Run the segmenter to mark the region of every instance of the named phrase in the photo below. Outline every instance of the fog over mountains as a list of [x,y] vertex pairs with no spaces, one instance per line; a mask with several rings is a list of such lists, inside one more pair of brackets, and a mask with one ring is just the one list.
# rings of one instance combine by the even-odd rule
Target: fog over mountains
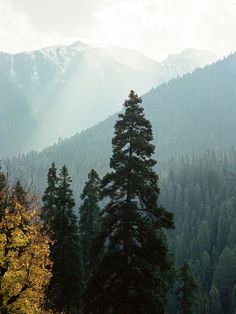
[[[73,189],[75,201],[74,213],[82,218],[84,211],[90,212],[96,201],[85,207],[81,207],[81,193],[86,183],[85,192],[87,204],[98,194],[91,186],[91,169],[95,169],[102,178],[109,170],[109,161],[112,154],[112,139],[114,135],[114,126],[123,103],[132,87],[142,98],[145,116],[151,122],[155,149],[156,168],[159,178],[160,198],[157,202],[174,214],[175,229],[167,233],[168,242],[176,264],[176,270],[188,260],[199,287],[198,313],[231,314],[236,313],[236,267],[236,151],[235,147],[236,139],[236,53],[212,64],[215,58],[211,53],[190,49],[169,56],[166,60],[158,63],[133,50],[122,48],[92,48],[80,43],[69,46],[57,46],[15,55],[0,54],[0,155],[2,170],[8,170],[10,181],[19,179],[23,185],[29,186],[41,196],[49,183],[45,195],[52,205],[48,211],[49,219],[55,219],[53,223],[68,210]],[[150,209],[153,205],[151,186],[155,184],[154,175],[145,175],[150,167],[147,157],[150,146],[141,137],[149,138],[142,116],[130,106],[130,111],[116,129],[115,148],[119,153],[113,158],[112,173],[119,176],[113,181],[108,178],[107,190],[111,190],[110,198],[116,206],[109,207],[111,218],[118,216],[118,230],[122,219],[131,222],[133,214],[129,216],[129,206],[139,203],[142,213],[139,217],[143,217],[143,205],[150,192]],[[48,170],[53,161],[58,170],[66,164],[72,180],[68,177],[62,181],[62,172],[67,173],[66,167],[59,175],[59,185],[52,168],[47,178]],[[174,286],[169,293],[166,313],[176,313],[176,295]],[[66,218],[55,227],[64,230],[67,237],[73,229],[70,219]],[[124,206],[124,193],[129,194],[129,189],[133,191],[132,201],[128,200]],[[117,216],[117,206],[127,210],[128,215]],[[138,220],[130,226],[135,230],[139,227]],[[33,148],[39,150],[20,154]],[[143,198],[140,193],[139,183],[142,188]],[[153,313],[152,309],[147,309],[146,313]],[[59,136],[67,138],[56,141]],[[133,178],[130,182],[126,172]],[[53,142],[47,148],[39,149]],[[4,160],[4,155],[12,155]],[[118,189],[112,189],[117,183]]]
[[[219,150],[227,150],[236,144],[236,108],[235,104],[236,96],[235,84],[236,80],[236,53],[223,60],[202,69],[197,69],[191,74],[187,74],[181,78],[174,79],[151,90],[142,97],[146,116],[152,123],[158,163],[162,165],[162,171],[165,167],[163,166],[171,158],[178,158],[183,155],[197,153],[210,149]],[[11,166],[21,178],[32,179],[35,185],[42,190],[45,186],[47,169],[54,160],[59,167],[65,163],[71,171],[73,178],[74,186],[77,190],[82,188],[88,172],[94,167],[102,176],[108,169],[111,152],[111,140],[113,136],[113,126],[118,117],[117,113],[89,129],[75,135],[71,138],[49,147],[38,153],[32,152],[24,156],[15,158],[10,161]]]
[[204,66],[215,61],[217,57],[212,53],[205,51],[193,49],[188,49],[179,54],[170,55],[166,60],[159,62],[150,59],[141,53],[131,49],[115,47],[105,48],[99,48],[91,47],[79,41],[69,46],[56,46],[30,52],[24,52],[13,55],[5,53],[0,53],[0,137],[0,156],[13,155],[35,149],[41,149],[61,138],[68,137],[97,123],[120,109],[124,99],[131,88],[142,94],[164,82],[168,81],[172,78],[191,72],[196,68]]

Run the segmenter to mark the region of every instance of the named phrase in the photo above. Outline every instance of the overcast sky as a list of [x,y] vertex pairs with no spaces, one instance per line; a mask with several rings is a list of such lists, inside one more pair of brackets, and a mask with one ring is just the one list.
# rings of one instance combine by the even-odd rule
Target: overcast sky
[[236,0],[0,0],[0,51],[13,52],[36,49],[51,45],[68,44],[78,40],[97,46],[112,45],[123,46],[141,50],[147,55],[158,60],[165,58],[170,53],[178,52],[187,48],[199,48],[212,51],[221,56],[236,51]]

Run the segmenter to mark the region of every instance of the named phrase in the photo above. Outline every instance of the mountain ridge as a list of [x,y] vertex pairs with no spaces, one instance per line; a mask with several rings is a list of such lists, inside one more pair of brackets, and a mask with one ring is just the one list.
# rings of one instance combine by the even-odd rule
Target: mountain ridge
[[[165,164],[170,158],[192,153],[196,151],[200,152],[209,149],[227,149],[236,143],[236,125],[235,121],[236,111],[235,103],[236,99],[235,80],[236,82],[236,53],[206,68],[196,70],[191,74],[187,74],[183,77],[174,79],[146,93],[142,98],[146,116],[151,122],[153,127],[154,143],[158,149],[156,157],[161,165]],[[45,187],[46,173],[51,162],[55,161],[58,167],[66,163],[72,173],[75,186],[81,188],[89,171],[94,167],[102,175],[108,170],[109,160],[111,153],[111,141],[113,134],[113,126],[117,117],[116,113],[97,125],[49,147],[40,152],[32,152],[9,160],[11,165],[21,176],[28,178],[32,177],[37,187]]]
[[[115,53],[102,48],[91,47],[79,41],[69,46],[52,46],[31,52],[21,53],[13,55],[5,54],[0,55],[0,70],[2,78],[21,93],[26,102],[35,123],[33,129],[25,125],[25,138],[19,138],[13,122],[11,138],[7,141],[7,134],[3,134],[0,142],[2,149],[1,155],[12,155],[28,151],[32,149],[41,149],[46,146],[53,143],[59,138],[69,137],[77,132],[90,127],[120,109],[120,104],[131,88],[142,94],[164,82],[188,72],[201,65],[199,59],[196,63],[190,59],[185,63],[182,57],[180,63],[176,60],[172,64],[158,63],[148,58],[136,51],[137,59],[133,58],[133,49],[130,56],[127,48],[120,48],[124,56],[119,55],[119,60],[113,56]],[[0,125],[9,124],[13,113],[9,112],[4,121],[0,119]],[[0,100],[0,107],[5,108],[10,106]],[[8,143],[15,141],[19,142],[18,148]],[[131,67],[130,61],[135,62]],[[18,106],[16,97],[16,111]],[[127,56],[126,60],[120,60]]]

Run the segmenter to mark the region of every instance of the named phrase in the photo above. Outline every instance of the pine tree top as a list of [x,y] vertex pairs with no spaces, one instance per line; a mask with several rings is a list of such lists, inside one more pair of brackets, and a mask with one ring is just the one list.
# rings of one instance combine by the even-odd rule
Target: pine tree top
[[88,176],[88,180],[85,183],[85,185],[82,192],[81,197],[82,200],[85,200],[85,198],[89,197],[91,201],[93,199],[96,201],[98,201],[100,190],[100,178],[97,172],[93,169],[89,172]]

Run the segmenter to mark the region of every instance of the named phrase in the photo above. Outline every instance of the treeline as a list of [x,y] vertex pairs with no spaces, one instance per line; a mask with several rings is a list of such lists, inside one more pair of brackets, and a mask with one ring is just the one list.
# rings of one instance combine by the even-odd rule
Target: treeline
[[[173,163],[168,178],[162,182],[161,189],[161,202],[165,204],[166,208],[174,212],[176,229],[169,234],[171,248],[174,253],[177,268],[186,260],[190,263],[195,276],[197,279],[201,288],[201,293],[200,298],[201,308],[199,313],[226,314],[236,313],[236,216],[236,152],[233,148],[227,152],[218,152],[210,151],[204,154],[195,154],[191,157],[185,157]],[[172,299],[172,307],[176,303]]]

